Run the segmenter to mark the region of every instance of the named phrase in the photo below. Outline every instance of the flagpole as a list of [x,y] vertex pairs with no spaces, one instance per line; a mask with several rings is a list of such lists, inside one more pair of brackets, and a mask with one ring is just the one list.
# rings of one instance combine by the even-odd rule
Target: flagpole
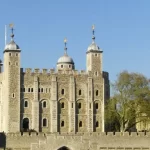
[[7,43],[7,25],[5,25],[5,46]]

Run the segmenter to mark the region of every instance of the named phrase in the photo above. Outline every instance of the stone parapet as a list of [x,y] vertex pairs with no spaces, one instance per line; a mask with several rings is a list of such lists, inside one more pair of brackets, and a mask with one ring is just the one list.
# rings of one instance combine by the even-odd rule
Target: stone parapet
[[34,68],[36,69],[28,68],[21,68],[21,72],[27,74],[41,74],[39,75],[44,74],[48,74],[46,75],[55,74],[64,74],[79,75],[90,75],[90,71],[88,72],[87,72],[84,70],[79,70],[81,71],[75,70],[60,70],[50,69],[46,69]]

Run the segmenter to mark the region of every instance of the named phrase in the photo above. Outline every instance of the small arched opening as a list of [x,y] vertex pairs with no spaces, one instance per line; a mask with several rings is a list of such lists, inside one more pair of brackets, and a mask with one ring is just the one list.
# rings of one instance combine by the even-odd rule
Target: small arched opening
[[69,147],[64,146],[58,149],[59,150],[72,150],[68,148]]
[[29,130],[29,119],[28,118],[24,118],[23,121],[23,131],[26,132]]

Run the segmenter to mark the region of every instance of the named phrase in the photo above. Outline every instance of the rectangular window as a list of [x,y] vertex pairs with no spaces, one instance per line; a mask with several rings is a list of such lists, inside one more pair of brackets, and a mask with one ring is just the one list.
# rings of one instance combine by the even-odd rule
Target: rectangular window
[[61,127],[64,127],[64,121],[61,122]]
[[64,95],[64,89],[62,89],[61,92],[62,95]]
[[33,88],[31,88],[31,92],[33,92]]
[[78,108],[81,109],[81,103],[78,103]]
[[72,104],[72,109],[73,107],[73,102]]
[[91,104],[90,102],[89,107],[91,110]]
[[97,110],[98,108],[98,103],[94,104],[97,106],[95,106]]

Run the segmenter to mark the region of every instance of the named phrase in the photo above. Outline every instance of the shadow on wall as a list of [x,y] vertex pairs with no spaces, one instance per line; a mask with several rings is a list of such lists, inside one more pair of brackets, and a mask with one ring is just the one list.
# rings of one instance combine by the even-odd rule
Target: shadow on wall
[[2,132],[0,132],[0,148],[4,148],[5,150],[6,144],[6,135]]

